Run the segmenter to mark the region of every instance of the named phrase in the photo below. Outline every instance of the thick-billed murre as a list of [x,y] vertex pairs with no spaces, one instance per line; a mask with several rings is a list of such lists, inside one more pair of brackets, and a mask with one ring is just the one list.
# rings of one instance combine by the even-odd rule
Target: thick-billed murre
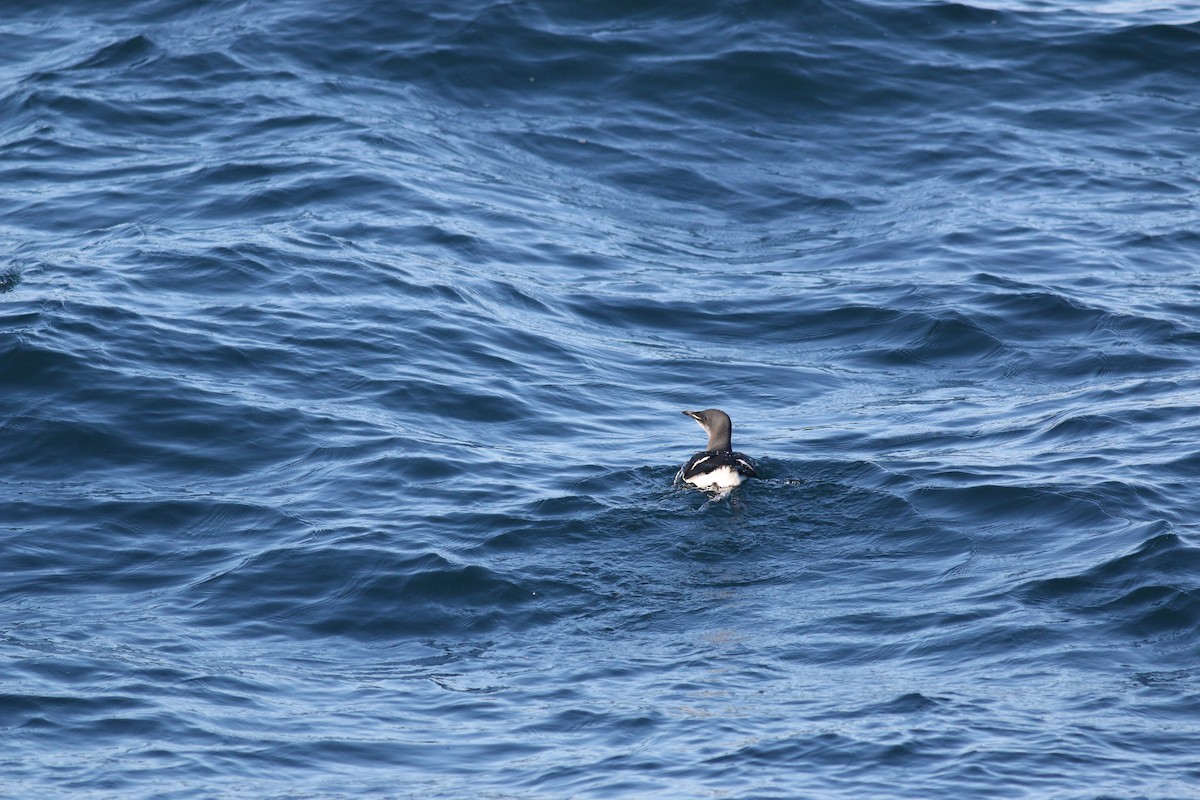
[[724,412],[716,408],[702,411],[683,411],[682,413],[698,422],[708,435],[707,449],[695,455],[681,468],[677,478],[703,489],[727,490],[737,486],[746,478],[758,477],[754,463],[744,454],[733,451],[731,440],[732,427],[730,417]]

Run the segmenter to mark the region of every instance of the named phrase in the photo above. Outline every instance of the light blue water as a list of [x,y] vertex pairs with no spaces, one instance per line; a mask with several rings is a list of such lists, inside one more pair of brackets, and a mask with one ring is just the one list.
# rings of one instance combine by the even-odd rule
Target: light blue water
[[[0,616],[0,795],[17,798],[1186,797],[1197,794],[1200,457],[1200,227],[1200,5],[885,2],[420,5],[223,2],[145,3],[14,5],[0,31]],[[705,437],[679,410],[717,406],[732,414],[735,447],[757,459],[762,476],[719,502],[671,481]]]

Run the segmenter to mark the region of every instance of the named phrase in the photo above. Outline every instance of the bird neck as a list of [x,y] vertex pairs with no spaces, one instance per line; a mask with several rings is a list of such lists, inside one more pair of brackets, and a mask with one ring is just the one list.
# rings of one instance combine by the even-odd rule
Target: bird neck
[[707,445],[707,450],[712,451],[732,451],[731,440],[731,436],[728,434],[710,433]]

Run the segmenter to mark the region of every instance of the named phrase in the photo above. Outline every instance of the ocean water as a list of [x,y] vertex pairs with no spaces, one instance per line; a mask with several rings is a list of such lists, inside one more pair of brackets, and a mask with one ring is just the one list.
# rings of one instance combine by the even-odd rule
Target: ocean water
[[[7,798],[1180,798],[1200,795],[1200,3],[873,0],[449,3],[52,0],[6,4],[0,39],[0,796]],[[676,470],[705,440],[680,410],[711,407],[731,413],[736,448],[757,459],[763,477],[720,499],[672,483]]]

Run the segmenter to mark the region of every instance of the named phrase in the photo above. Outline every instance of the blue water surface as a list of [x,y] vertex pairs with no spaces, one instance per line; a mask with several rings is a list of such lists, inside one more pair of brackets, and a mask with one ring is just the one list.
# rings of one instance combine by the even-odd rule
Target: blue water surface
[[[1200,420],[1200,4],[1045,1],[448,2],[10,2],[0,25],[0,392],[0,796],[18,798],[1184,798],[1200,787]],[[728,410],[737,448],[758,460],[761,477],[721,499],[673,483],[675,471],[705,440],[681,409]]]

